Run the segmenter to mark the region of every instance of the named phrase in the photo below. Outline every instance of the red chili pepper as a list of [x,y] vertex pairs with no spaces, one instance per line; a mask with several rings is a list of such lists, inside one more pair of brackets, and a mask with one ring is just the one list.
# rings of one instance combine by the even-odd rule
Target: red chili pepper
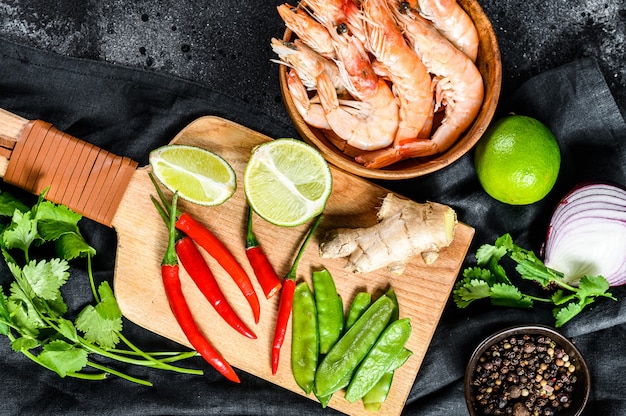
[[260,315],[260,304],[256,293],[251,281],[243,268],[232,254],[227,248],[211,231],[196,220],[187,213],[184,212],[178,216],[176,223],[176,228],[183,232],[209,253],[231,276],[241,291],[248,302],[252,310],[255,322],[258,323]]
[[193,318],[193,316],[184,297],[179,276],[179,269],[178,260],[175,248],[176,237],[175,224],[175,212],[178,195],[175,192],[172,204],[172,212],[169,227],[169,236],[167,249],[162,262],[161,268],[162,278],[166,294],[172,311],[176,319],[187,338],[196,351],[210,364],[218,371],[228,379],[234,382],[240,383],[239,378],[228,362],[216,351],[208,340],[203,335]]
[[271,298],[274,294],[280,290],[282,285],[281,281],[258,242],[252,228],[253,224],[253,210],[249,207],[248,214],[248,223],[246,241],[246,255],[257,279],[267,299]]
[[286,329],[291,313],[296,282],[297,274],[297,269],[300,259],[304,253],[307,244],[322,219],[322,215],[319,215],[311,227],[299,250],[290,270],[284,280],[283,287],[281,294],[277,319],[272,346],[271,364],[272,366],[272,374],[276,374],[278,368],[280,352],[285,337]]
[[295,279],[286,278],[283,285],[281,293],[276,325],[272,347],[272,374],[276,374],[279,362],[280,352],[285,336],[287,326],[291,313],[296,283]]
[[[236,330],[245,336],[252,339],[256,339],[256,335],[249,329],[232,308],[221,290],[214,276],[204,258],[191,238],[187,236],[179,230],[175,230],[175,246],[176,252],[184,268],[198,287],[205,297],[223,319]],[[167,225],[170,220],[170,216],[153,196],[151,201]],[[163,205],[168,206],[169,204],[165,198],[157,184],[155,183],[156,188]]]
[[230,305],[220,288],[213,274],[193,241],[188,236],[184,236],[176,241],[176,251],[183,267],[192,278],[196,285],[218,313],[226,322],[236,330],[245,336],[251,339],[256,339],[257,337],[246,325],[239,317]]

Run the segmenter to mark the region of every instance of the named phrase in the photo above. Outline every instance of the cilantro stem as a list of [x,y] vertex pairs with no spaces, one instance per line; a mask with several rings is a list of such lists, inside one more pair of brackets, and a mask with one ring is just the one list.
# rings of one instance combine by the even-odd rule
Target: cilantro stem
[[534,301],[535,301],[547,303],[552,303],[552,299],[548,298],[539,297],[531,295],[525,294],[522,295]]
[[[166,363],[169,362],[173,362],[196,357],[201,356],[197,351],[193,350],[193,351],[180,352],[172,351],[166,351],[150,352],[144,353],[152,357],[164,357],[157,360],[160,362]],[[132,356],[143,355],[132,350],[110,349],[111,352],[118,354]]]
[[96,302],[100,302],[99,295],[98,295],[94,280],[93,275],[91,260],[91,255],[87,253],[87,271],[93,296]]
[[[560,327],[571,319],[599,297],[607,297],[615,300],[614,296],[609,292],[610,285],[603,276],[584,276],[577,287],[571,285],[563,279],[563,273],[548,267],[532,252],[514,244],[510,234],[505,234],[497,239],[494,245],[484,244],[476,251],[476,259],[479,266],[466,268],[463,273],[464,278],[458,281],[453,292],[454,300],[458,307],[463,308],[475,300],[487,298],[491,298],[492,304],[499,306],[524,307],[529,308],[533,306],[533,301],[541,302],[555,305],[553,312],[556,327]],[[507,276],[503,265],[499,264],[500,259],[506,255],[517,264],[515,269],[521,278],[535,283],[545,290],[551,290],[553,295],[549,298],[543,298],[521,293],[519,289]]]
[[[71,372],[66,374],[67,376],[80,379],[96,381],[106,379],[107,375],[107,372],[99,373],[91,373],[93,374],[85,373],[75,372]],[[42,361],[36,356],[27,350],[20,350],[24,355],[32,361],[41,366],[51,371],[55,372],[55,370],[51,368]],[[11,342],[15,341],[16,339],[10,331],[7,335]]]
[[97,373],[87,373],[75,372],[73,373],[68,373],[67,376],[79,379],[94,381],[104,380],[106,379],[108,374],[107,372]]
[[87,365],[96,369],[101,370],[132,382],[146,386],[150,387],[153,385],[151,382],[131,376],[113,369],[103,366],[93,362],[89,361]]
[[572,292],[578,292],[579,289],[570,285],[561,279],[560,278],[554,280],[554,283],[565,289],[566,289]]
[[123,342],[133,351],[138,355],[145,358],[145,360],[152,363],[159,368],[179,372],[183,372],[189,374],[202,375],[204,374],[203,370],[195,369],[190,369],[174,366],[167,364],[168,361],[160,360],[157,359],[137,347],[132,343],[123,335],[119,332],[118,335]]
[[[122,363],[202,376],[203,371],[199,369],[190,369],[171,364],[184,359],[196,357],[197,351],[148,353],[137,347],[121,333],[122,315],[112,290],[107,281],[97,286],[94,277],[92,259],[96,252],[81,235],[78,224],[82,216],[63,205],[44,200],[45,190],[39,197],[38,202],[30,209],[15,199],[11,204],[15,206],[10,225],[0,230],[1,254],[14,279],[7,297],[0,286],[0,332],[7,336],[13,348],[44,368],[61,376],[90,380],[104,380],[111,374],[142,385],[151,386],[150,382],[129,375],[89,360],[89,354],[93,354]],[[86,257],[86,270],[95,305],[87,305],[78,315],[75,321],[71,321],[64,316],[68,311],[60,289],[69,277],[69,261],[80,257]],[[32,250],[33,244],[56,244],[58,258],[39,260]],[[12,250],[21,251],[18,262],[12,255]],[[119,349],[114,348],[121,340],[126,346]],[[89,366],[91,371],[84,371]]]
[[196,369],[189,369],[173,366],[166,363],[161,360],[158,360],[151,357],[150,359],[137,359],[114,353],[89,342],[83,338],[79,337],[80,344],[87,350],[98,354],[104,357],[119,361],[124,363],[143,366],[146,367],[155,368],[189,374],[202,375],[204,371]]
[[[154,358],[136,346],[120,332],[116,331],[117,336],[133,351],[139,356],[143,357],[147,361],[152,363],[157,368],[178,372],[181,372],[189,374],[202,375],[205,373],[201,370],[195,369],[188,369],[167,364],[165,361]],[[100,302],[99,296],[96,289],[91,262],[91,255],[87,254],[87,271],[94,298],[97,303]],[[143,365],[148,365],[145,361],[138,361],[134,364]],[[112,352],[111,358],[118,357],[122,356]],[[109,348],[108,351],[112,351]]]

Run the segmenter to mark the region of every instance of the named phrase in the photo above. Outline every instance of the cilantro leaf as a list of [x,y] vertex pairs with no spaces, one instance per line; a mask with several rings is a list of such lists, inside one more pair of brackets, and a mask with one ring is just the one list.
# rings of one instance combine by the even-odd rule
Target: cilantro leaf
[[487,265],[493,258],[497,263],[506,253],[506,248],[494,246],[495,245],[484,244],[477,250],[476,254],[477,264],[481,266]]
[[10,288],[10,295],[7,304],[7,308],[12,318],[13,324],[18,327],[21,334],[37,337],[40,329],[46,326],[32,301],[32,296],[22,290],[22,287],[15,282],[12,282]]
[[472,301],[490,297],[490,289],[489,285],[486,281],[477,279],[466,278],[459,284],[453,292],[453,298],[458,307],[463,308],[469,305]]
[[608,282],[603,276],[585,276],[579,280],[578,287],[579,290],[577,294],[580,298],[587,297],[605,296],[617,300],[610,293],[606,293],[610,286]]
[[560,327],[569,321],[583,310],[585,304],[578,302],[571,302],[566,305],[561,307],[556,308],[553,310],[553,314],[556,319],[555,326]]
[[[0,216],[10,217],[11,221],[3,221],[0,225],[0,252],[13,278],[10,284],[8,295],[0,285],[0,334],[9,337],[13,351],[26,354],[37,363],[63,377],[70,376],[84,379],[101,380],[108,374],[114,374],[132,382],[147,385],[151,383],[99,364],[88,362],[88,354],[96,352],[109,359],[128,363],[129,356],[114,348],[122,337],[122,315],[109,283],[103,282],[94,295],[97,304],[87,306],[78,316],[75,323],[64,317],[69,310],[60,291],[69,278],[69,261],[78,257],[87,257],[87,273],[92,288],[94,284],[90,258],[96,254],[80,233],[78,223],[82,217],[65,206],[43,200],[47,189],[39,197],[37,202],[30,210],[10,195],[0,191]],[[124,342],[132,351],[134,364],[191,374],[202,374],[201,370],[178,367],[142,351],[123,337]],[[42,259],[38,257],[51,252],[45,248],[28,253],[33,244],[39,246],[54,246],[58,254],[56,258]],[[92,366],[103,372],[95,374],[79,373],[86,366]],[[180,353],[176,359],[188,358],[188,353]],[[25,255],[13,255],[14,248],[17,254],[19,248]],[[35,355],[34,349],[40,350],[39,355]],[[80,337],[79,332],[85,333],[85,337]]]
[[35,218],[38,222],[41,234],[44,239],[48,241],[53,241],[59,238],[62,234],[74,232],[78,232],[78,223],[82,216],[63,205],[58,205],[48,201],[42,201],[35,207],[36,211]]
[[46,300],[56,300],[60,295],[60,288],[67,280],[69,276],[69,265],[66,260],[54,258],[50,260],[42,260],[38,262],[34,260],[30,261],[22,270],[24,276],[30,285],[36,295]]
[[79,257],[94,256],[96,253],[95,249],[86,242],[80,233],[67,233],[62,235],[56,240],[55,247],[58,255],[67,260],[71,260]]
[[576,294],[575,293],[567,292],[561,289],[555,291],[551,298],[552,302],[556,305],[561,305],[566,303],[569,302],[575,298],[576,298]]
[[28,336],[23,336],[18,338],[11,342],[11,347],[13,351],[17,352],[21,352],[28,351],[37,347],[41,345],[35,338]]
[[60,376],[64,377],[70,373],[78,372],[88,364],[88,354],[84,349],[75,347],[62,340],[55,340],[45,345],[43,350],[38,357],[41,362]]
[[32,213],[29,211],[25,213],[16,210],[13,215],[11,224],[3,233],[3,243],[7,249],[15,248],[19,248],[27,255],[28,250],[32,243],[39,238],[36,221],[32,217]]
[[16,198],[9,192],[0,192],[0,216],[13,217],[15,210],[22,212],[26,212],[30,210],[26,205]]
[[122,313],[115,297],[112,289],[107,281],[103,281],[98,288],[98,293],[100,297],[100,302],[96,306],[102,316],[106,317],[108,319],[122,319]]
[[0,334],[5,335],[9,335],[9,328],[8,323],[10,323],[11,319],[8,311],[7,306],[8,299],[7,299],[1,286],[0,287]]
[[[464,279],[457,282],[453,292],[455,301],[458,307],[465,307],[473,300],[489,297],[493,305],[498,306],[529,308],[534,306],[535,301],[548,302],[556,306],[553,310],[553,314],[556,320],[556,326],[561,326],[570,320],[596,299],[600,296],[616,300],[614,296],[608,292],[610,285],[603,276],[592,277],[588,276],[582,278],[577,287],[572,286],[564,281],[562,273],[547,267],[533,252],[516,245],[509,234],[504,234],[495,241],[494,245],[484,244],[476,252],[477,265],[484,267],[467,267],[463,273]],[[523,293],[509,279],[503,266],[499,263],[506,255],[516,263],[515,270],[522,279],[532,281],[544,289],[556,289],[549,299]]]
[[465,269],[463,273],[464,277],[482,280],[486,281],[490,286],[498,281],[490,270],[485,268],[477,267],[472,267]]
[[57,324],[59,333],[69,340],[76,343],[79,339],[76,328],[72,322],[64,318],[60,318]]
[[522,293],[518,288],[513,285],[500,283],[496,283],[491,287],[491,291],[490,293],[492,304],[496,306],[514,307],[525,308],[531,308],[533,305],[533,300],[527,296],[522,294]]
[[39,234],[47,241],[55,241],[58,255],[67,260],[71,260],[80,256],[95,255],[95,251],[85,240],[81,234],[78,227],[78,223],[82,216],[63,205],[57,205],[48,201],[42,201],[37,205],[35,218],[37,221]]
[[98,289],[101,300],[95,306],[89,305],[84,308],[79,315],[76,321],[76,327],[85,334],[85,338],[90,342],[94,342],[103,347],[113,348],[119,341],[119,337],[117,333],[122,330],[122,314],[108,282],[103,282]]

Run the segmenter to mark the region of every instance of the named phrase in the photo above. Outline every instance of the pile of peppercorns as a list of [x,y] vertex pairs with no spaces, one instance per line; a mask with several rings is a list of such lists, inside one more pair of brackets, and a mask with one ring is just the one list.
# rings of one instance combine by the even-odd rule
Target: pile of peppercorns
[[576,367],[564,349],[548,336],[542,335],[519,335],[508,337],[494,344],[481,355],[474,369],[471,380],[472,398],[475,408],[481,415],[545,416],[558,415],[560,411],[570,407],[577,378]]

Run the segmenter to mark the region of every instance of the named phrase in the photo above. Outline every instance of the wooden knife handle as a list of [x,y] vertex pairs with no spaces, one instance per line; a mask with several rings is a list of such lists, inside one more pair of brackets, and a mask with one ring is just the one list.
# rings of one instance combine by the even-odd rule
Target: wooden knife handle
[[0,109],[0,145],[2,153],[0,159],[5,159],[6,163],[0,163],[0,172],[5,182],[35,194],[39,194],[47,190],[45,199],[62,204],[87,217],[106,225],[110,226],[125,191],[137,166],[136,162],[126,157],[120,157],[60,131],[49,123],[39,120],[27,120]]
[[0,165],[0,176],[3,176],[6,169],[6,164],[15,145],[22,131],[27,124],[28,120],[17,115],[9,112],[3,109],[0,109],[0,157],[6,159]]

